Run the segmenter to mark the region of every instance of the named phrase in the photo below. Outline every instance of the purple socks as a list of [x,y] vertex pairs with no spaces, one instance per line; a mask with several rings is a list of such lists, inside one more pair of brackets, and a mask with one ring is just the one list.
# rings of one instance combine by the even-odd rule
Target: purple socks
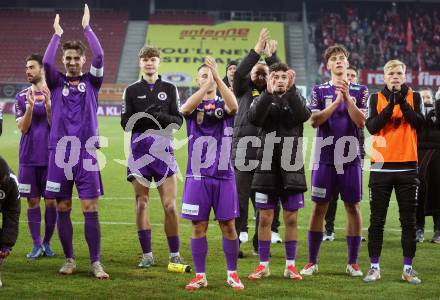
[[144,254],[149,253],[152,251],[151,248],[151,230],[149,229],[145,230],[139,230],[138,232],[138,236],[141,247]]
[[346,236],[347,244],[348,264],[356,264],[358,256],[361,243],[361,237],[359,236]]
[[323,232],[320,232],[308,231],[308,235],[309,253],[309,262],[311,262],[315,264],[318,262],[318,256],[323,237]]
[[208,245],[206,237],[196,239],[194,238],[191,239],[191,251],[194,264],[196,273],[205,273],[206,261],[206,259],[208,251]]

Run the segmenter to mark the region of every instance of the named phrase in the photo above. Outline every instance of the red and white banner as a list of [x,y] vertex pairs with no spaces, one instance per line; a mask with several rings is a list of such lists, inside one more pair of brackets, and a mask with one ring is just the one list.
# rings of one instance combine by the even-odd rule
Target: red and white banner
[[[406,81],[409,85],[414,87],[423,86],[427,86],[436,87],[440,86],[440,71],[409,71],[406,75]],[[360,83],[368,85],[384,85],[384,76],[383,71],[377,70],[362,70]]]

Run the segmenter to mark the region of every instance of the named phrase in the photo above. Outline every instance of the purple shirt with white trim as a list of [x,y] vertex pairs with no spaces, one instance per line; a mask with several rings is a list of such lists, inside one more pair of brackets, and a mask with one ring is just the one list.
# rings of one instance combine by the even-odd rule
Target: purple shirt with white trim
[[216,96],[216,100],[203,100],[191,114],[186,116],[187,134],[189,138],[188,145],[188,157],[186,177],[208,177],[220,179],[229,179],[234,178],[234,173],[231,161],[231,152],[233,125],[234,117],[226,113],[225,108],[225,104],[222,98]]
[[55,63],[56,50],[59,46],[61,37],[54,34],[48,46],[43,59],[46,81],[51,92],[52,98],[52,128],[49,141],[49,149],[55,149],[58,143],[64,136],[76,136],[80,141],[82,145],[72,145],[72,147],[77,147],[82,149],[99,147],[99,143],[95,142],[86,144],[91,137],[99,136],[97,112],[98,104],[98,93],[103,81],[103,50],[96,36],[93,32],[89,25],[84,30],[84,34],[92,51],[93,56],[90,71],[77,77],[68,77],[64,74],[56,70]]
[[[318,147],[315,148],[314,159],[314,164],[318,163],[334,165],[335,161],[334,153],[336,143],[341,137],[348,136],[356,137],[359,142],[359,129],[349,116],[346,103],[342,102],[326,122],[325,122],[318,127],[316,137],[324,139],[333,136],[333,144],[322,147],[321,150],[320,157],[318,157]],[[336,88],[331,81],[323,84],[314,86],[308,105],[312,112],[315,112],[323,110],[336,100]],[[350,83],[349,92],[352,100],[360,110],[366,113],[369,94],[367,87],[362,85]],[[358,146],[357,152],[357,156],[351,163],[361,164],[360,150]],[[344,148],[344,156],[347,156],[348,150],[348,144],[346,144]]]
[[[48,140],[50,128],[47,118],[44,95],[40,91],[35,91],[35,100],[32,115],[31,124],[27,133],[22,134],[20,141],[19,152],[19,162],[20,166],[47,166],[48,162]],[[15,111],[16,120],[19,121],[24,115],[26,111],[26,95],[30,87],[16,94]]]

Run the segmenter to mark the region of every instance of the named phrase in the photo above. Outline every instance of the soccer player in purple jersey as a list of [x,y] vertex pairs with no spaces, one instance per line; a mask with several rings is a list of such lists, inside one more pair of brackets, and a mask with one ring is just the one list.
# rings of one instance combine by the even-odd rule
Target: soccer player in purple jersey
[[[187,290],[199,289],[207,286],[206,272],[205,267],[208,248],[206,236],[211,208],[214,209],[215,217],[219,223],[223,238],[223,249],[227,266],[227,284],[233,289],[243,289],[244,287],[237,275],[237,264],[239,247],[237,233],[235,229],[235,218],[239,215],[238,199],[233,168],[231,161],[231,152],[233,117],[238,108],[238,103],[233,93],[220,78],[215,60],[211,57],[207,57],[204,64],[198,70],[197,81],[200,87],[181,107],[181,111],[186,119],[188,137],[191,137],[188,144],[188,162],[182,202],[182,217],[192,221],[192,228],[191,251],[195,267],[196,275],[186,286]],[[215,95],[218,87],[221,97]]]
[[52,126],[49,139],[49,156],[48,173],[46,187],[47,196],[56,198],[57,202],[58,219],[57,223],[58,233],[66,260],[59,272],[66,275],[72,274],[76,267],[73,249],[73,229],[71,220],[72,194],[73,184],[77,188],[85,221],[84,229],[86,241],[88,245],[91,263],[91,271],[96,278],[108,280],[109,276],[104,270],[100,260],[100,225],[98,217],[98,199],[103,193],[102,183],[97,160],[98,136],[97,103],[98,93],[103,80],[103,50],[96,36],[89,25],[90,17],[89,7],[85,5],[82,23],[84,30],[84,35],[87,40],[93,55],[90,71],[82,74],[82,68],[85,63],[85,49],[82,43],[78,41],[68,41],[62,45],[63,52],[62,61],[65,67],[66,73],[58,72],[55,65],[55,58],[63,30],[59,23],[59,15],[55,16],[54,25],[55,33],[52,38],[45,53],[43,60],[46,81],[52,95]]
[[[127,180],[132,183],[135,195],[136,205],[136,220],[139,241],[143,254],[137,267],[148,268],[155,264],[151,243],[151,228],[148,208],[150,199],[149,194],[151,182],[154,178],[160,197],[164,212],[164,227],[169,249],[169,262],[174,263],[183,263],[180,253],[180,243],[178,223],[178,215],[176,207],[177,189],[177,181],[176,177],[177,167],[172,146],[172,128],[178,129],[183,123],[183,118],[179,111],[179,96],[176,86],[162,79],[158,72],[160,64],[160,49],[146,45],[139,51],[139,65],[143,74],[141,79],[130,85],[124,92],[121,119],[121,126],[126,131],[131,131],[130,154],[127,171]],[[138,119],[136,116],[144,113],[149,114]],[[143,161],[145,157],[149,157],[152,161]]]
[[[51,120],[51,105],[50,92],[44,79],[42,56],[37,54],[33,54],[26,58],[26,73],[27,79],[32,85],[16,95],[16,101],[15,106],[17,126],[22,133],[19,149],[19,174],[18,178],[20,195],[27,198],[28,206],[27,214],[29,229],[33,243],[33,247],[31,252],[27,254],[27,258],[31,259],[35,259],[43,255],[51,257],[54,256],[50,246],[50,241],[53,235],[56,223],[57,216],[56,209],[56,199],[50,199],[45,196],[45,189],[47,177],[48,156],[49,158],[48,142]],[[41,241],[40,232],[41,218],[40,197],[45,197],[45,236]]]
[[359,147],[359,128],[363,128],[365,124],[365,111],[367,107],[368,93],[367,87],[347,81],[348,53],[344,46],[337,44],[326,49],[324,56],[327,68],[331,73],[331,81],[314,87],[312,93],[309,107],[312,111],[311,122],[312,126],[317,129],[317,137],[312,174],[312,188],[311,193],[313,205],[308,234],[309,248],[309,263],[300,271],[301,275],[312,275],[318,272],[318,255],[320,246],[323,239],[324,219],[329,203],[334,196],[339,193],[344,203],[347,215],[347,241],[348,259],[346,271],[350,276],[363,276],[357,262],[361,239],[362,224],[359,203],[362,196],[362,178],[361,161]]
[[[295,266],[297,242],[297,220],[298,210],[304,207],[304,193],[307,189],[303,164],[302,145],[303,125],[309,118],[311,114],[310,110],[306,105],[305,99],[301,97],[294,85],[295,73],[285,63],[276,63],[270,66],[270,73],[266,90],[258,97],[254,99],[248,114],[249,120],[256,126],[261,128],[260,139],[265,143],[257,152],[257,158],[261,163],[255,172],[252,182],[252,190],[256,192],[255,199],[255,204],[259,211],[258,243],[260,262],[253,273],[247,277],[253,281],[270,275],[269,264],[269,258],[271,238],[271,226],[274,216],[274,211],[280,201],[282,204],[285,227],[285,252],[286,262],[284,272],[284,276],[293,280],[303,280]],[[290,165],[293,160],[294,166]],[[272,152],[268,151],[272,147]]]

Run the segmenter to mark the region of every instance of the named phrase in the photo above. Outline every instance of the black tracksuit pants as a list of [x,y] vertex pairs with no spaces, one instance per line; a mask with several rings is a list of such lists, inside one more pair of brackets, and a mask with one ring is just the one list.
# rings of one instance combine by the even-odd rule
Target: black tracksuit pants
[[410,171],[388,172],[380,172],[372,171],[370,174],[369,189],[370,187],[370,226],[368,232],[368,249],[370,257],[380,257],[382,248],[384,227],[391,194],[394,188],[396,196],[399,209],[399,217],[402,229],[401,238],[401,243],[403,250],[403,256],[411,258],[415,257],[416,247],[416,220],[417,196],[419,183],[417,171],[413,170]]

